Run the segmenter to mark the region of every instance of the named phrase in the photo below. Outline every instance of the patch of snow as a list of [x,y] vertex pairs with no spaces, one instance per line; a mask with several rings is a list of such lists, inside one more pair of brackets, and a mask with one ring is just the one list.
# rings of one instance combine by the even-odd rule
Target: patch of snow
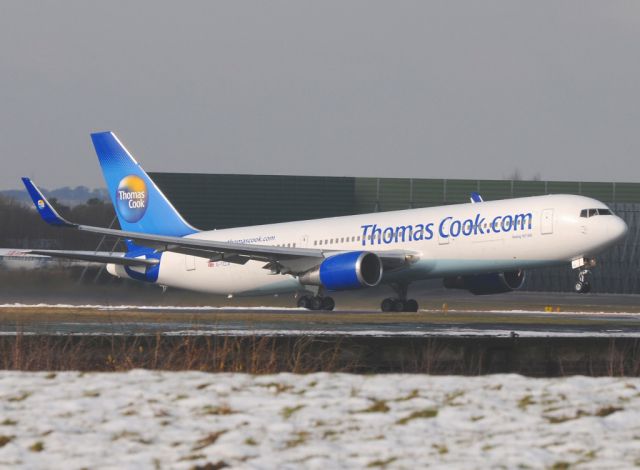
[[547,468],[564,463],[594,468],[627,468],[640,463],[640,379],[571,377],[559,379],[534,379],[511,374],[476,377],[413,375],[283,374],[261,376],[136,370],[125,373],[50,373],[0,372],[0,437],[0,467],[43,468],[190,468],[196,465],[223,462],[235,468],[359,468],[385,465],[389,468],[439,467],[444,468],[518,467]]

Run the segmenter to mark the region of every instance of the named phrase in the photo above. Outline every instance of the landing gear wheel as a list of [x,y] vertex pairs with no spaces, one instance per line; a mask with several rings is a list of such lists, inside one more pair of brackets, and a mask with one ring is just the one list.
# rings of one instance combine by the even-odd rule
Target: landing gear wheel
[[412,299],[408,299],[405,303],[405,311],[408,312],[417,312],[418,310],[418,304],[416,300]]
[[[582,284],[581,289],[579,292],[585,294],[590,292],[591,290],[591,286],[590,282],[586,281],[585,281],[580,284]],[[576,288],[577,286],[578,282],[577,284],[576,282]]]
[[384,312],[388,312],[392,311],[393,305],[393,299],[389,298],[385,298],[381,303],[381,310]]
[[577,281],[574,286],[574,291],[577,293],[585,294],[590,292],[591,290],[591,286],[590,282],[586,281],[582,282],[581,281]]
[[311,299],[309,295],[305,295],[301,297],[300,297],[297,302],[297,306],[298,308],[302,308],[309,309],[310,307],[310,303]]
[[322,308],[322,298],[318,297],[319,296],[315,296],[310,299],[309,306],[308,308],[311,310],[321,310]]
[[321,303],[322,307],[322,310],[331,311],[335,308],[335,302],[333,298],[331,297],[323,297]]
[[400,299],[394,299],[392,305],[392,310],[396,312],[403,312],[405,309],[405,302]]

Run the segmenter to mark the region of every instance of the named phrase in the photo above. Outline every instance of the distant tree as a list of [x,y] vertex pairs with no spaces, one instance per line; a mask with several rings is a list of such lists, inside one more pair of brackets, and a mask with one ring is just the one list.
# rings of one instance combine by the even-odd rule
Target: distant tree
[[[32,204],[26,204],[0,195],[0,248],[40,248],[45,247],[49,248],[94,250],[100,240],[97,236],[77,231],[57,228],[49,225],[42,221]],[[91,225],[107,227],[111,225],[115,218],[115,213],[111,203],[105,203],[99,200],[85,203],[73,207],[57,204],[54,197],[50,202],[63,217],[75,222]],[[117,222],[112,226],[119,228]]]
[[511,180],[518,181],[522,180],[522,175],[519,169],[517,167],[508,177],[507,179]]

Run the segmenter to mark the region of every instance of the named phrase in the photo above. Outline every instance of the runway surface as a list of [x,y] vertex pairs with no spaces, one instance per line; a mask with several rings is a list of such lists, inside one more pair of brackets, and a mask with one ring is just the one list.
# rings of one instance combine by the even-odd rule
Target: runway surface
[[575,306],[518,309],[518,304],[503,305],[499,308],[473,308],[449,309],[446,305],[442,308],[421,310],[417,313],[383,313],[375,311],[349,310],[330,312],[310,312],[303,309],[266,307],[206,307],[70,305],[32,305],[10,304],[0,305],[0,335],[12,335],[17,333],[34,334],[114,335],[286,335],[402,336],[411,337],[440,336],[484,336],[499,337],[512,336],[535,337],[563,336],[570,337],[640,337],[640,315],[633,303],[628,302],[622,307],[602,304],[589,306],[582,311]]

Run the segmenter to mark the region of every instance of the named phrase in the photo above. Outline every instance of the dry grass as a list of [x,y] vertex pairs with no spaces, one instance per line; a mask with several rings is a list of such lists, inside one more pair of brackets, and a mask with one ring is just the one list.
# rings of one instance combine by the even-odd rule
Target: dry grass
[[[321,341],[315,341],[311,338],[239,337],[201,337],[185,336],[181,337],[149,336],[100,336],[90,337],[72,336],[33,336],[19,334],[0,338],[0,368],[10,370],[39,371],[77,370],[82,371],[124,371],[136,368],[168,370],[193,370],[213,372],[243,372],[257,374],[266,374],[287,371],[297,373],[305,373],[319,371],[354,371],[354,362],[352,358],[341,356],[341,347],[339,343],[329,345]],[[20,401],[27,397],[18,392],[11,400]],[[87,396],[94,396],[91,391],[87,391]]]
[[[86,371],[125,371],[137,368],[174,371],[191,370],[211,372],[238,372],[256,374],[331,372],[366,373],[385,373],[390,372],[473,375],[492,373],[519,373],[524,375],[552,377],[577,374],[595,376],[640,376],[640,340],[633,338],[623,339],[617,338],[565,339],[561,341],[520,338],[516,341],[505,338],[481,338],[470,340],[462,338],[359,338],[317,336],[189,336],[135,335],[123,336],[27,335],[19,333],[14,336],[0,336],[0,370],[51,371],[49,378],[55,378],[55,371],[69,370]],[[285,386],[275,383],[264,385],[279,393],[287,391]],[[20,401],[27,397],[17,390],[11,400]],[[96,392],[87,389],[87,397],[97,397]],[[531,403],[523,401],[520,406],[525,407]],[[407,400],[419,395],[415,391]],[[204,383],[199,386],[205,388],[210,384]]]
[[438,410],[429,408],[423,410],[415,411],[409,415],[397,421],[395,424],[404,425],[413,420],[418,419],[428,419],[435,418],[438,414]]

